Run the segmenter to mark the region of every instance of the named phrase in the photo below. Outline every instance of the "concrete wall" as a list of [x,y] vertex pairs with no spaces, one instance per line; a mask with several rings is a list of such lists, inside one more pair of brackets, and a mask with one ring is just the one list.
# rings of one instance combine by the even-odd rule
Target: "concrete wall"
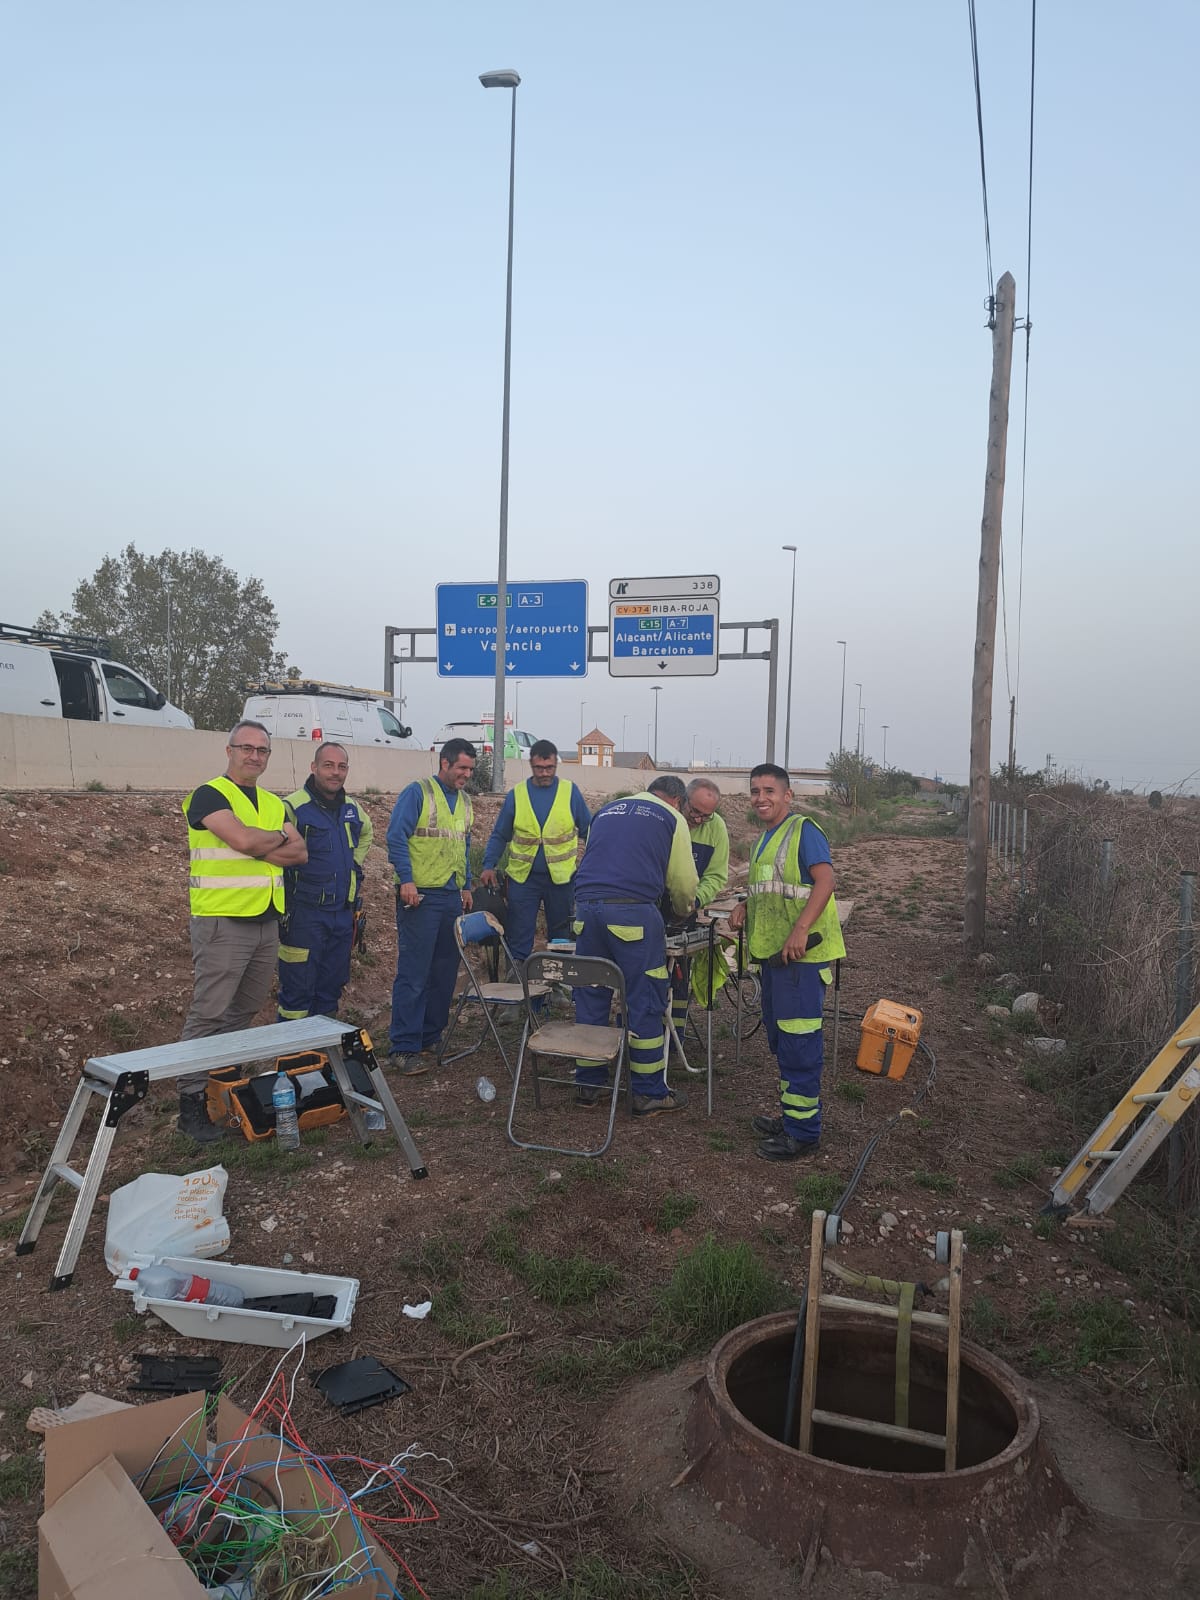
[[[110,790],[160,790],[184,792],[225,769],[226,733],[149,727],[122,727],[111,724],[1,714],[0,719],[0,789],[81,789],[96,781]],[[393,795],[407,784],[436,770],[436,756],[430,751],[363,747],[351,747],[350,789],[357,793],[371,787]],[[314,747],[310,741],[273,740],[273,754],[263,782],[278,793],[287,793],[301,786],[309,771]],[[562,761],[559,771],[589,793],[612,794],[646,787],[654,774],[615,768],[582,767],[576,762]],[[711,769],[707,772],[725,793],[748,794],[748,769]],[[508,788],[530,774],[528,763],[506,759],[505,771]],[[796,780],[796,793],[822,792],[824,783]]]

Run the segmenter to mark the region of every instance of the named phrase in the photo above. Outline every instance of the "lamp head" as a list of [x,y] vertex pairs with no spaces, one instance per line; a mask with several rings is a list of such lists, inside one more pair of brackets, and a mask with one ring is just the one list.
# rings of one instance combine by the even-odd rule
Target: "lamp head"
[[519,75],[514,69],[497,69],[480,74],[480,82],[486,88],[510,88],[515,89],[519,85],[521,80]]
[[781,547],[783,551],[788,551],[794,553],[798,552],[796,545],[786,544]]

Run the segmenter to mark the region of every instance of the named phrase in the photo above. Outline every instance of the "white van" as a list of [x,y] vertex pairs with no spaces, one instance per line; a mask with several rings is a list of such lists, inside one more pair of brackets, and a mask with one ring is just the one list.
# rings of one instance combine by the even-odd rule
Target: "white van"
[[[440,728],[430,749],[437,752],[448,740],[456,737],[464,738],[474,745],[479,753],[489,755],[493,752],[493,721],[489,719],[476,722],[453,722],[445,724]],[[537,741],[525,731],[506,726],[505,735],[505,760],[514,759],[530,760],[530,748]]]
[[136,671],[109,658],[106,641],[0,623],[0,713],[188,729],[194,726],[192,718],[176,706]]
[[332,740],[348,745],[370,745],[411,749],[405,742],[411,738],[411,728],[403,725],[372,691],[311,681],[298,681],[294,683],[253,685],[241,715],[246,719],[261,722],[273,738],[287,738],[314,741]]

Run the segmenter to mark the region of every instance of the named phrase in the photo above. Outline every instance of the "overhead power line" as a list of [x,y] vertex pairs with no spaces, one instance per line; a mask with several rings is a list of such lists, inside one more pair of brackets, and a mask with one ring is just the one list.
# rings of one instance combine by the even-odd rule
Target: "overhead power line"
[[994,315],[995,282],[992,262],[985,151],[983,124],[975,0],[968,0],[969,24],[979,147],[983,210],[986,264],[988,291],[989,319]]

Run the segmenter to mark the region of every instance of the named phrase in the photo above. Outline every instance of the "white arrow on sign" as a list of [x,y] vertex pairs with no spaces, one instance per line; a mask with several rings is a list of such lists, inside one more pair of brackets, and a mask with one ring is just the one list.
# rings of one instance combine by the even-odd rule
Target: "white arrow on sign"
[[454,663],[448,661],[443,663],[443,670],[447,672],[452,672],[454,669]]

